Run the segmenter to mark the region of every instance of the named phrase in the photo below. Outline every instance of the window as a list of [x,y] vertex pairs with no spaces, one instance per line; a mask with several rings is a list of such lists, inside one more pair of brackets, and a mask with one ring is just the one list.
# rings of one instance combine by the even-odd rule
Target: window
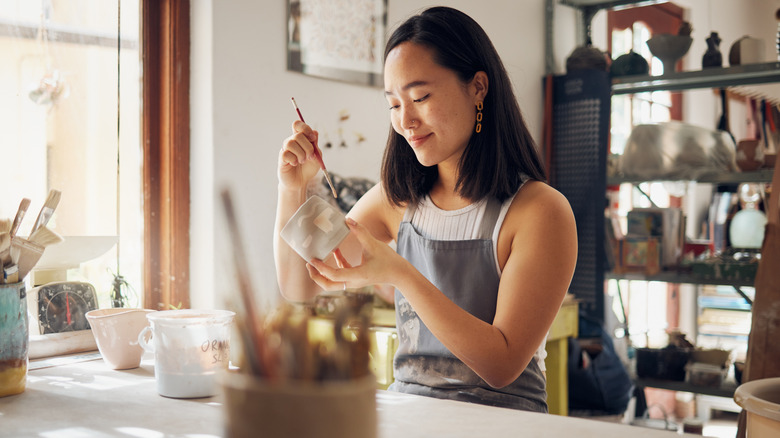
[[[608,12],[608,49],[614,59],[632,50],[646,59],[650,67],[650,74],[655,75],[663,74],[663,66],[660,60],[652,56],[645,42],[657,33],[677,33],[682,20],[682,9],[670,3],[654,5]],[[631,95],[620,95],[612,97],[611,134],[611,153],[621,154],[632,127],[639,124],[682,119],[682,94],[668,91],[656,91]]]
[[129,305],[139,306],[142,292],[142,154],[140,132],[139,0],[125,0],[120,3],[100,0],[46,0],[42,1],[10,0],[0,3],[0,126],[3,169],[0,179],[0,217],[12,219],[22,198],[30,198],[32,202],[19,231],[19,235],[27,235],[50,189],[61,190],[62,197],[49,226],[67,238],[86,236],[117,236],[117,244],[103,247],[101,255],[52,278],[86,281],[96,287],[101,307],[111,307],[110,296],[114,274],[121,274],[132,287],[128,291]]
[[0,130],[0,148],[5,166],[0,174],[0,217],[12,217],[24,196],[34,201],[19,234],[26,235],[50,188],[62,190],[63,196],[50,225],[63,235],[119,235],[119,244],[100,258],[66,274],[72,279],[83,279],[93,284],[101,296],[100,307],[109,307],[107,295],[117,269],[136,290],[138,304],[148,308],[189,307],[189,252],[189,0],[43,0],[39,2],[8,0],[0,3]]
[[[622,317],[624,311],[628,318],[631,343],[636,346],[663,347],[668,342],[666,331],[679,326],[678,285],[656,282],[615,280],[608,283],[607,293],[613,300],[613,311]],[[648,60],[651,75],[663,74],[663,64],[649,52],[646,42],[655,33],[677,33],[682,20],[683,10],[674,4],[665,3],[607,12],[608,49],[614,58],[632,50]],[[682,95],[678,92],[656,91],[629,95],[612,96],[610,153],[621,154],[634,125],[682,119]],[[621,222],[622,232],[626,232],[626,215],[630,209],[655,206],[660,207],[679,207],[681,194],[684,189],[667,183],[648,183],[638,185],[626,184],[610,190],[610,205],[614,207]]]

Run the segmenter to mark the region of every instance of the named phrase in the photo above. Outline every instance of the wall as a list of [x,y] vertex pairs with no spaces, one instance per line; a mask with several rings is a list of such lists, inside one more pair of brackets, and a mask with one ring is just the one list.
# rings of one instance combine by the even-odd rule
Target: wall
[[[249,0],[192,0],[192,187],[191,262],[192,306],[197,307],[220,306],[235,295],[234,266],[218,192],[229,186],[237,208],[248,262],[259,297],[266,303],[274,302],[277,293],[272,254],[272,240],[276,187],[276,156],[295,116],[288,99],[294,95],[309,122],[317,129],[334,133],[339,112],[345,109],[351,116],[343,128],[348,141],[356,130],[367,139],[360,145],[323,151],[329,169],[341,175],[377,178],[389,121],[381,89],[321,79],[286,71],[286,1],[260,2]],[[493,0],[485,2],[457,0],[446,3],[471,15],[485,28],[504,60],[532,134],[540,142],[542,121],[541,79],[545,73],[545,0]],[[726,55],[732,41],[746,33],[767,39],[767,57],[772,60],[776,27],[772,14],[780,5],[780,0],[677,0],[680,5],[689,8],[694,29],[694,43],[685,61],[687,69],[698,69],[710,30],[718,30],[723,38],[721,49]],[[577,44],[582,30],[577,12],[554,1],[554,72],[563,73],[566,58]],[[686,117],[696,124],[711,125],[719,115],[719,107],[711,91],[690,91],[685,110]],[[427,5],[411,0],[389,0],[388,24],[389,28]],[[606,13],[600,11],[593,20],[593,36],[596,47],[606,47]],[[733,124],[742,119],[739,113],[732,115]]]
[[[353,129],[367,138],[361,145],[323,151],[329,170],[342,175],[378,178],[381,156],[389,126],[386,104],[381,89],[310,77],[286,71],[285,34],[286,1],[260,2],[249,0],[192,0],[192,162],[191,291],[193,307],[221,306],[235,295],[234,267],[219,194],[224,186],[231,189],[239,216],[248,262],[259,297],[266,303],[273,303],[277,294],[272,251],[273,222],[276,199],[276,155],[296,116],[289,101],[294,96],[309,122],[321,131],[335,129],[335,121],[340,110],[347,110],[351,116],[344,129],[347,137]],[[531,131],[539,140],[541,129],[541,78],[544,72],[544,2],[540,0],[496,0],[488,3],[457,0],[446,3],[462,10],[477,20],[487,31],[504,60]],[[426,5],[413,0],[389,0],[388,23],[390,27]]]

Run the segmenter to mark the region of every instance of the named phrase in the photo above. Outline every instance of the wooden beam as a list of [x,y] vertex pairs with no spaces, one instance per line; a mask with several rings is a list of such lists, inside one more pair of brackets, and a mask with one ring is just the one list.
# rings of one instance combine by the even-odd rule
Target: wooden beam
[[143,142],[144,156],[143,171],[144,189],[144,307],[158,309],[189,308],[189,216],[190,200],[189,177],[190,145],[189,135],[190,33],[190,0],[142,0],[143,37],[142,41],[143,83]]

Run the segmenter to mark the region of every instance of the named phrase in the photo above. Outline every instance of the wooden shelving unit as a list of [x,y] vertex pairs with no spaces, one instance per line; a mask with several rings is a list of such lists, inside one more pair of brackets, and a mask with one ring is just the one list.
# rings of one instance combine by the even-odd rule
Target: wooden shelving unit
[[676,391],[681,391],[699,394],[710,395],[729,398],[733,397],[734,392],[737,386],[735,381],[725,381],[720,387],[701,386],[693,385],[683,381],[678,381],[651,379],[638,378],[634,380],[638,386],[664,389]]
[[[658,76],[641,75],[612,78],[611,91],[612,95],[632,94],[664,90],[675,91],[710,88],[714,89],[762,84],[780,83],[780,62],[769,62],[758,64],[749,64],[740,66],[704,69],[697,71],[676,72]],[[552,1],[577,9],[581,14],[584,32],[582,41],[586,41],[590,34],[590,24],[593,17],[600,10],[642,6],[664,2],[659,0],[548,0],[547,24],[548,30],[546,45],[548,52],[548,72],[551,72],[552,60]],[[670,283],[683,283],[701,285],[731,285],[747,302],[751,302],[738,288],[746,286],[753,286],[753,280],[726,282],[719,280],[703,279],[685,272],[666,271],[651,276],[634,273],[606,273],[604,278],[618,280],[660,281]],[[685,382],[668,381],[649,379],[636,379],[637,386],[651,387],[731,398],[736,388],[736,381],[726,381],[719,387],[709,387],[695,386]],[[715,173],[697,177],[690,180],[701,183],[724,184],[736,184],[744,182],[771,182],[774,169],[763,169],[753,172]],[[606,185],[610,186],[624,183],[637,184],[650,181],[615,176],[606,178]]]
[[[707,174],[690,181],[695,181],[701,183],[726,184],[736,184],[746,182],[758,183],[759,182],[770,182],[773,174],[773,169],[760,169],[760,170],[745,172],[715,173]],[[607,178],[607,185],[616,185],[624,183],[637,184],[649,181],[645,179],[627,178],[619,176],[612,176]],[[656,182],[661,180],[652,180]]]
[[702,88],[723,88],[736,86],[762,84],[780,82],[780,62],[768,62],[770,63],[751,64],[729,67],[715,68],[693,71],[676,72],[658,76],[639,75],[635,76],[625,76],[613,78],[612,92],[616,95],[637,93],[664,90],[675,91]]

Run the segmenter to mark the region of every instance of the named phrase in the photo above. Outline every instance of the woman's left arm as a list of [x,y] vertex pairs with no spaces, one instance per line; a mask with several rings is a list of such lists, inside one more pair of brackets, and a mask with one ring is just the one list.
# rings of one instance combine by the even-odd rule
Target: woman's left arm
[[558,311],[569,286],[575,267],[577,252],[577,237],[574,216],[565,197],[545,183],[531,182],[519,192],[510,208],[499,235],[498,253],[500,261],[505,261],[499,286],[496,314],[492,324],[485,323],[461,309],[428,283],[416,278],[410,284],[398,286],[424,323],[447,348],[473,370],[491,386],[498,388],[508,385],[522,373],[543,341]]

